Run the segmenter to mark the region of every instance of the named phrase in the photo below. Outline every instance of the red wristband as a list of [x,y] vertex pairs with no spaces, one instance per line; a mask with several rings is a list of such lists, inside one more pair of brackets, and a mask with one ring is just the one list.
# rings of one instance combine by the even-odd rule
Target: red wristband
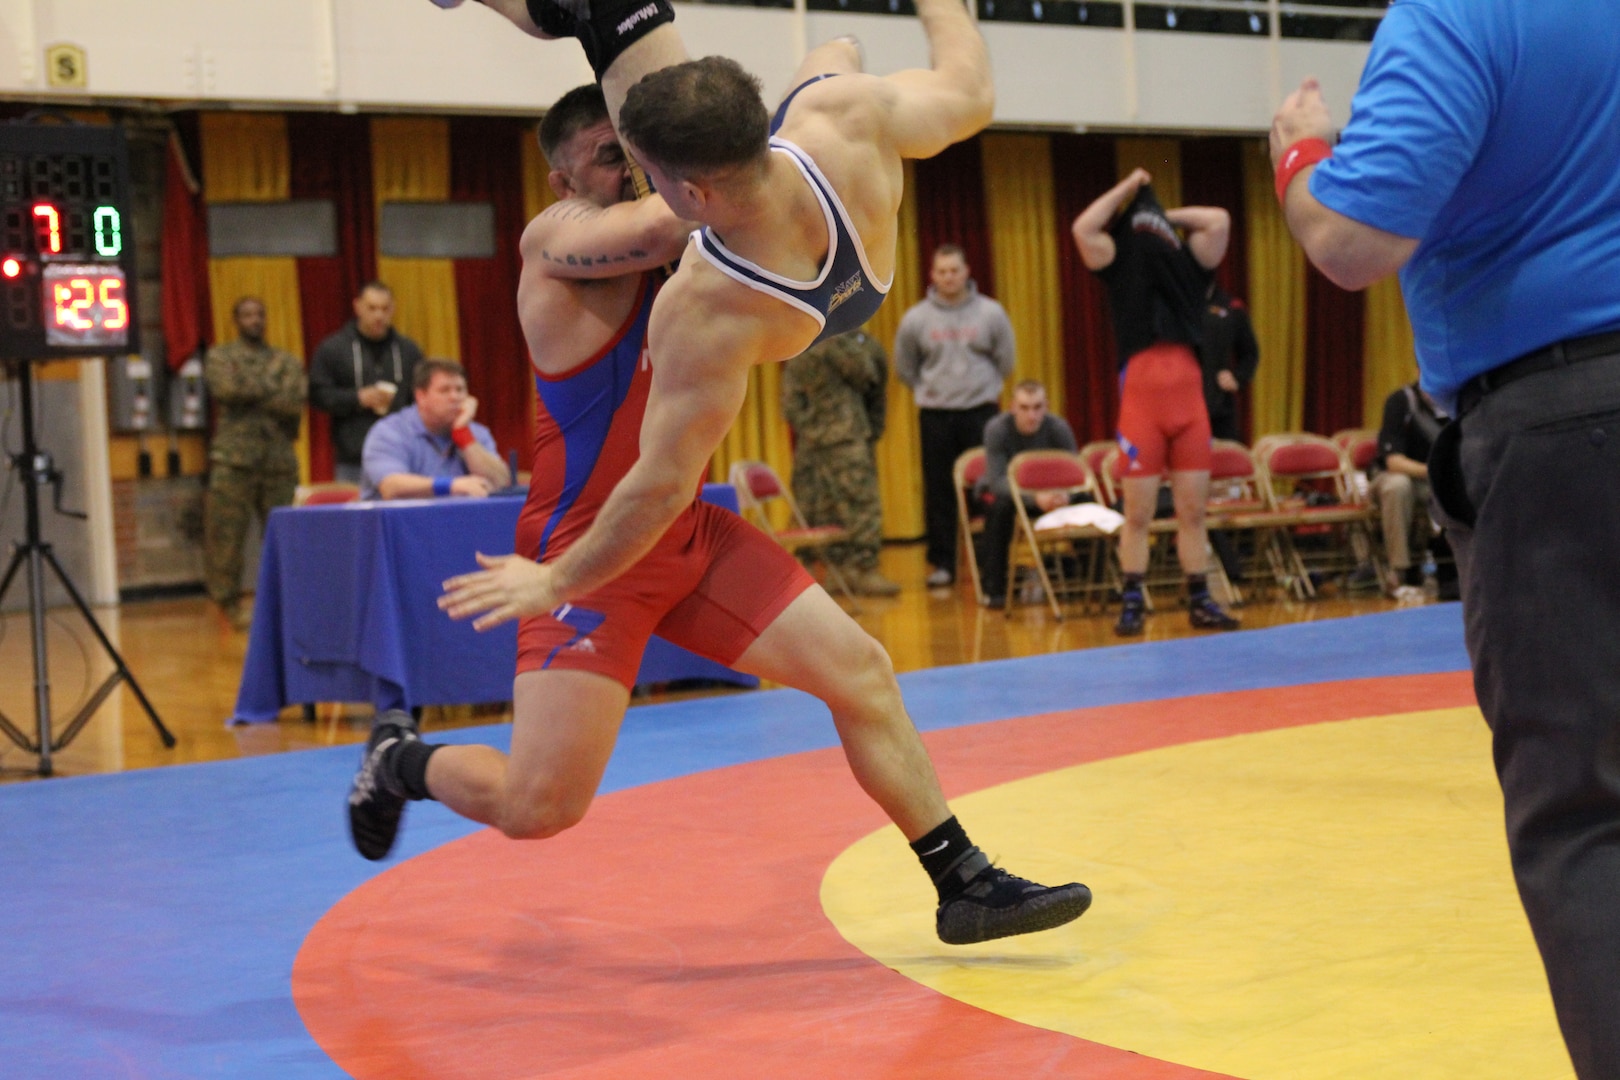
[[1298,141],[1287,148],[1277,164],[1275,175],[1276,191],[1279,203],[1286,206],[1286,195],[1290,184],[1298,173],[1308,167],[1331,157],[1332,148],[1325,140],[1318,138],[1306,138]]
[[451,431],[451,438],[456,447],[465,449],[474,444],[476,440],[474,434],[469,427],[454,427]]

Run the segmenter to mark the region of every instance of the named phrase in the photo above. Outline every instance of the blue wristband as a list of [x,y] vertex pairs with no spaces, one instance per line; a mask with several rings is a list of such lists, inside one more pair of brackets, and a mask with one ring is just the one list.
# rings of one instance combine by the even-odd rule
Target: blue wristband
[[432,482],[432,491],[434,496],[446,496],[451,494],[453,478],[446,476],[435,476]]

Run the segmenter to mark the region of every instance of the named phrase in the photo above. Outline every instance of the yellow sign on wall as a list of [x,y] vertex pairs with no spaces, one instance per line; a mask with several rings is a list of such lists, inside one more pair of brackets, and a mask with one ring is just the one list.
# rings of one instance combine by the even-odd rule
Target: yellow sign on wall
[[85,50],[75,45],[63,43],[46,47],[46,69],[49,86],[56,88],[83,88],[87,86],[87,62]]

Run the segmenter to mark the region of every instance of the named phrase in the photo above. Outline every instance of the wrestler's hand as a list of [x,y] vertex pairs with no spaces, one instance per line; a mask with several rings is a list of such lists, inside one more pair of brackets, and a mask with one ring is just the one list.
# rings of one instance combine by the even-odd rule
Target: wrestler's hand
[[1319,82],[1313,78],[1307,78],[1300,88],[1285,99],[1274,118],[1269,137],[1270,154],[1274,166],[1289,147],[1302,139],[1318,138],[1332,144],[1334,134],[1334,125],[1322,95]]
[[438,600],[438,606],[453,619],[460,620],[477,615],[472,625],[475,630],[482,632],[517,618],[545,613],[556,608],[560,602],[551,589],[551,567],[514,554],[493,557],[478,553],[475,557],[483,570],[454,577],[443,583],[444,594]]

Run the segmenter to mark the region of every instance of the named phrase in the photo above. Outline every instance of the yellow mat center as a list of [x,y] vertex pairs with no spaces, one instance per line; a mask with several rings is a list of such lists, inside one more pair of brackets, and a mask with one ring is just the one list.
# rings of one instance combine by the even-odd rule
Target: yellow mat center
[[1050,882],[1082,880],[1094,889],[1095,905],[1080,921],[1056,931],[965,948],[944,947],[932,935],[931,900],[917,888],[915,862],[891,828],[864,838],[835,859],[822,884],[823,908],[846,939],[871,957],[940,992],[1016,1020],[1177,1063],[1252,1080],[1562,1078],[1574,1076],[1557,1031],[1538,956],[1512,884],[1487,731],[1472,707],[1327,723],[1171,747],[1059,770],[953,800],[976,842],[1015,872]]

